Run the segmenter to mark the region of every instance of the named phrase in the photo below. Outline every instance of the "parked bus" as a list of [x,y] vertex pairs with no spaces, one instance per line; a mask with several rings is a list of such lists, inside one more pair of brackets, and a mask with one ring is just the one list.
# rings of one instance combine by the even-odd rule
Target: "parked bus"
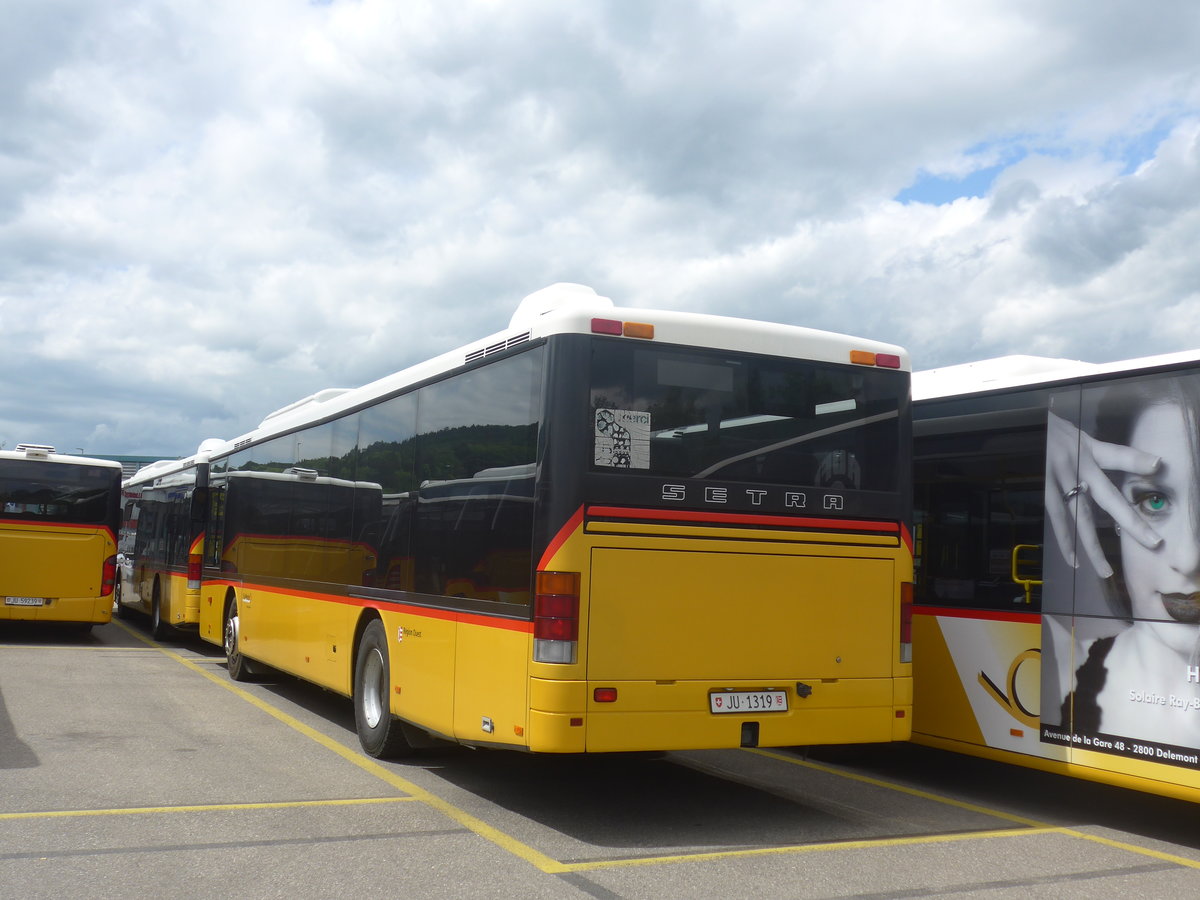
[[1190,353],[1101,365],[1015,356],[914,374],[916,597],[914,621],[914,740],[920,743],[1193,801],[1200,800],[1200,354]]
[[162,460],[143,467],[123,485],[123,509],[120,539],[121,571],[116,612],[123,619],[136,612],[150,617],[152,636],[162,640],[174,630],[195,632],[199,622],[200,570],[207,496],[204,490],[207,468],[195,463],[206,447],[202,445],[198,454],[181,460]]
[[59,454],[49,445],[19,444],[14,451],[0,451],[0,593],[4,598],[0,620],[69,623],[84,629],[111,621],[116,573],[117,536],[122,469],[118,462]]
[[[630,751],[905,740],[910,735],[911,469],[908,358],[898,347],[803,328],[680,312],[618,309],[587,287],[557,284],[524,299],[506,330],[356,390],[325,390],[270,415],[256,430],[203,455],[209,497],[199,609],[200,636],[224,642],[231,677],[243,680],[270,666],[352,697],[361,744],[371,756],[401,755],[436,739],[549,753]],[[267,501],[250,489],[268,471],[291,490]],[[238,554],[249,541],[288,549]],[[324,482],[354,489],[316,492]]]

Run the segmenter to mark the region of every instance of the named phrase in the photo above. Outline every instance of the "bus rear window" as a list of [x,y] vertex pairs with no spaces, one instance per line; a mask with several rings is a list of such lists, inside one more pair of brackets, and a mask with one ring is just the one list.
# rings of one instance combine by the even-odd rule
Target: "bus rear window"
[[115,485],[119,482],[120,470],[99,466],[80,466],[38,461],[17,460],[6,462],[0,472],[0,516],[7,519],[41,522],[61,522],[73,524],[106,524],[111,516],[110,505]]
[[717,351],[679,349],[598,338],[592,344],[591,377],[594,471],[625,471],[659,476],[895,492],[899,488],[901,463],[908,457],[900,452],[900,406],[908,401],[907,373]]

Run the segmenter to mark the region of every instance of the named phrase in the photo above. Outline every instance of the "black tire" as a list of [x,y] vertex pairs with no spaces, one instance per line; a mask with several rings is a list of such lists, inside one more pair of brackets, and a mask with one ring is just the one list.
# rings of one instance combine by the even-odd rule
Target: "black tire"
[[163,621],[161,613],[160,583],[156,580],[153,588],[150,631],[153,638],[157,640],[164,640],[169,638],[173,630],[168,624]]
[[230,678],[237,682],[247,682],[254,681],[257,673],[251,663],[241,652],[239,633],[240,619],[235,596],[229,595],[227,599],[223,633],[224,647],[227,658],[227,667]]
[[376,619],[367,625],[359,642],[355,665],[353,700],[357,731],[362,748],[369,755],[376,758],[393,758],[411,755],[414,750],[404,734],[402,723],[390,713],[390,673],[388,644],[384,627],[380,620]]

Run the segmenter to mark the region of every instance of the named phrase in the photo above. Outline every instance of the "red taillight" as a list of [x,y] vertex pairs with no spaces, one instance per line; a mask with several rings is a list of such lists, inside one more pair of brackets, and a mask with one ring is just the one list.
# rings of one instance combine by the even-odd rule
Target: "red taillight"
[[188,558],[187,573],[188,589],[199,589],[201,580],[202,558],[201,554],[190,554]]
[[900,649],[902,662],[911,662],[912,654],[912,618],[914,587],[911,582],[901,582],[900,614]]
[[535,639],[573,641],[578,639],[579,596],[537,594],[535,608],[535,624],[534,633]]
[[591,319],[591,331],[596,334],[617,335],[621,335],[623,331],[623,322],[618,320],[614,320],[598,318]]
[[116,556],[114,555],[107,558],[104,562],[102,568],[102,579],[101,596],[109,596],[114,592],[117,575]]
[[598,703],[611,703],[617,701],[618,692],[616,688],[606,687],[594,688],[593,697],[594,701]]
[[576,663],[579,629],[579,596],[580,574],[573,572],[538,572],[536,576],[536,588],[534,602],[534,660],[539,662]]

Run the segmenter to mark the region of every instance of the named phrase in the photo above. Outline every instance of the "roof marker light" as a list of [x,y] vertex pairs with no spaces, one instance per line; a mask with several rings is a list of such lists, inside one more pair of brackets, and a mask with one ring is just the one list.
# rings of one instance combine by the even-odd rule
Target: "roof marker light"
[[899,369],[901,365],[901,361],[899,355],[881,353],[876,355],[876,365],[880,367]]
[[850,350],[850,362],[856,364],[872,366],[876,365],[876,354],[872,352],[860,350]]
[[637,338],[650,339],[654,338],[654,324],[631,322],[625,322],[623,331],[624,336]]
[[621,335],[623,330],[623,322],[616,320],[597,318],[591,319],[591,333],[613,335]]

